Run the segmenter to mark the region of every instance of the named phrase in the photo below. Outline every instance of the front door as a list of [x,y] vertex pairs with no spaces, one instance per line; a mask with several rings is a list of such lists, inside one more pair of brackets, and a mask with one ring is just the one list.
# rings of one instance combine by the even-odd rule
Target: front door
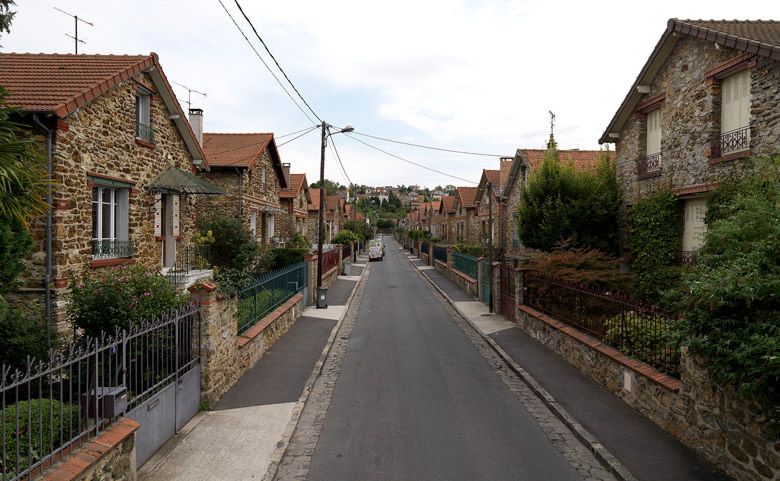
[[163,267],[173,267],[176,259],[176,238],[174,232],[174,202],[173,195],[165,194],[161,198],[162,212],[161,218],[162,224],[161,228],[163,236]]

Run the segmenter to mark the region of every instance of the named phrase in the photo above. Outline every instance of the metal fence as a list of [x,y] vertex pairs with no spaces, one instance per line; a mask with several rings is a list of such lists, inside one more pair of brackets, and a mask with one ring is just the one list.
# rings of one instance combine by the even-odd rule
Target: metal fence
[[443,246],[435,245],[433,247],[433,255],[435,260],[438,260],[446,264],[447,262],[447,247]]
[[326,273],[334,267],[338,265],[339,261],[339,252],[337,248],[333,248],[323,252],[323,274]]
[[180,285],[193,272],[199,270],[206,270],[212,268],[207,259],[209,258],[209,246],[203,245],[187,245],[177,251],[176,256],[176,260],[171,268],[166,274],[166,278],[174,285]]
[[307,283],[306,268],[306,262],[300,262],[276,271],[270,272],[257,279],[254,284],[238,292],[238,305],[237,328],[239,334],[243,333],[274,309],[305,288]]
[[79,340],[63,351],[51,352],[49,363],[30,361],[22,372],[3,365],[0,372],[0,436],[2,440],[0,479],[10,481],[34,478],[105,429],[113,420],[131,410],[172,383],[199,362],[200,336],[199,309],[194,305],[189,305],[153,321],[137,325],[109,336]]
[[420,251],[421,249],[421,254],[423,253],[427,255],[429,254],[429,244],[427,241],[423,241],[421,244]]
[[470,255],[457,252],[453,252],[454,264],[454,268],[476,279],[478,276],[478,258]]
[[675,321],[660,310],[614,293],[593,289],[528,271],[524,273],[524,303],[550,315],[558,320],[574,326],[629,355],[645,362],[671,375],[677,375],[679,371],[679,350],[675,343]]
[[342,259],[347,260],[351,259],[352,253],[352,248],[351,244],[343,244],[342,247]]

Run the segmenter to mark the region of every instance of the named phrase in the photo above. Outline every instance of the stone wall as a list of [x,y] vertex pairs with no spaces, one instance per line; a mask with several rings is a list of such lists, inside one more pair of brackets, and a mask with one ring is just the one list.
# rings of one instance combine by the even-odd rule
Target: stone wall
[[[674,189],[721,182],[742,174],[750,164],[743,159],[723,160],[711,158],[711,147],[713,139],[720,134],[720,82],[706,82],[706,71],[745,53],[724,47],[715,48],[714,43],[687,37],[679,39],[670,56],[651,82],[650,91],[645,98],[664,96],[661,106],[661,151],[662,157],[660,175],[644,178],[637,176],[637,161],[646,157],[646,116],[638,113],[630,118],[620,132],[616,146],[618,183],[623,196],[624,204],[620,214],[624,245],[627,208],[638,200],[658,190],[670,187]],[[780,103],[780,62],[760,57],[751,69],[751,152],[756,155],[767,155],[777,152],[780,141],[780,117],[776,114]]]
[[640,369],[646,373],[654,372],[653,368],[631,359],[575,330],[522,306],[518,313],[517,323],[521,329],[555,352],[587,376],[603,386],[709,461],[740,481],[773,480],[780,471],[780,445],[776,431],[756,406],[739,398],[731,388],[714,384],[703,363],[683,349],[681,356],[681,373],[679,382],[660,373],[642,374]]

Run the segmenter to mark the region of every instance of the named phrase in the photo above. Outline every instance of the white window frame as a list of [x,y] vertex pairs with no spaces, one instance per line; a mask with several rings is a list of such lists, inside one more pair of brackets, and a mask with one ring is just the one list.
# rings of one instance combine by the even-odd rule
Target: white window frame
[[151,128],[151,93],[144,89],[139,88],[136,93],[136,122],[144,125]]
[[[91,239],[93,242],[118,241],[125,241],[129,240],[129,188],[110,186],[97,184],[92,187],[92,204],[93,214],[97,210],[96,216],[97,226],[93,218]],[[109,231],[108,236],[103,236],[103,220],[104,207],[103,194],[110,191],[110,195],[108,206],[110,210],[109,217]],[[106,258],[106,256],[101,256],[101,258]]]
[[[747,69],[724,78],[721,82],[721,133],[724,133],[748,127],[750,123],[751,83],[752,78],[750,69]],[[732,97],[730,102],[727,97]]]
[[267,213],[266,218],[268,237],[269,240],[275,237],[275,218],[273,214],[268,214]]
[[250,212],[250,230],[252,237],[252,238],[256,238],[257,224],[257,211],[253,209]]
[[646,118],[646,155],[650,156],[661,152],[662,136],[662,112],[660,108],[648,112]]
[[682,246],[683,252],[694,252],[701,248],[704,242],[704,235],[706,232],[706,225],[704,221],[706,213],[706,198],[700,197],[685,200],[684,207],[684,220]]

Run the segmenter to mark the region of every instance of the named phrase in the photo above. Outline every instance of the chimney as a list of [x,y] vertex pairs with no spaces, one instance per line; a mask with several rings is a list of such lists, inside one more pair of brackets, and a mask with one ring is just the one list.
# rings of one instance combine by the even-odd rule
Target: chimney
[[198,108],[189,108],[189,122],[193,131],[198,142],[202,147],[203,143],[203,110]]
[[282,166],[283,171],[286,185],[287,185],[287,189],[291,189],[290,174],[290,168],[291,164],[289,163],[283,163]]

